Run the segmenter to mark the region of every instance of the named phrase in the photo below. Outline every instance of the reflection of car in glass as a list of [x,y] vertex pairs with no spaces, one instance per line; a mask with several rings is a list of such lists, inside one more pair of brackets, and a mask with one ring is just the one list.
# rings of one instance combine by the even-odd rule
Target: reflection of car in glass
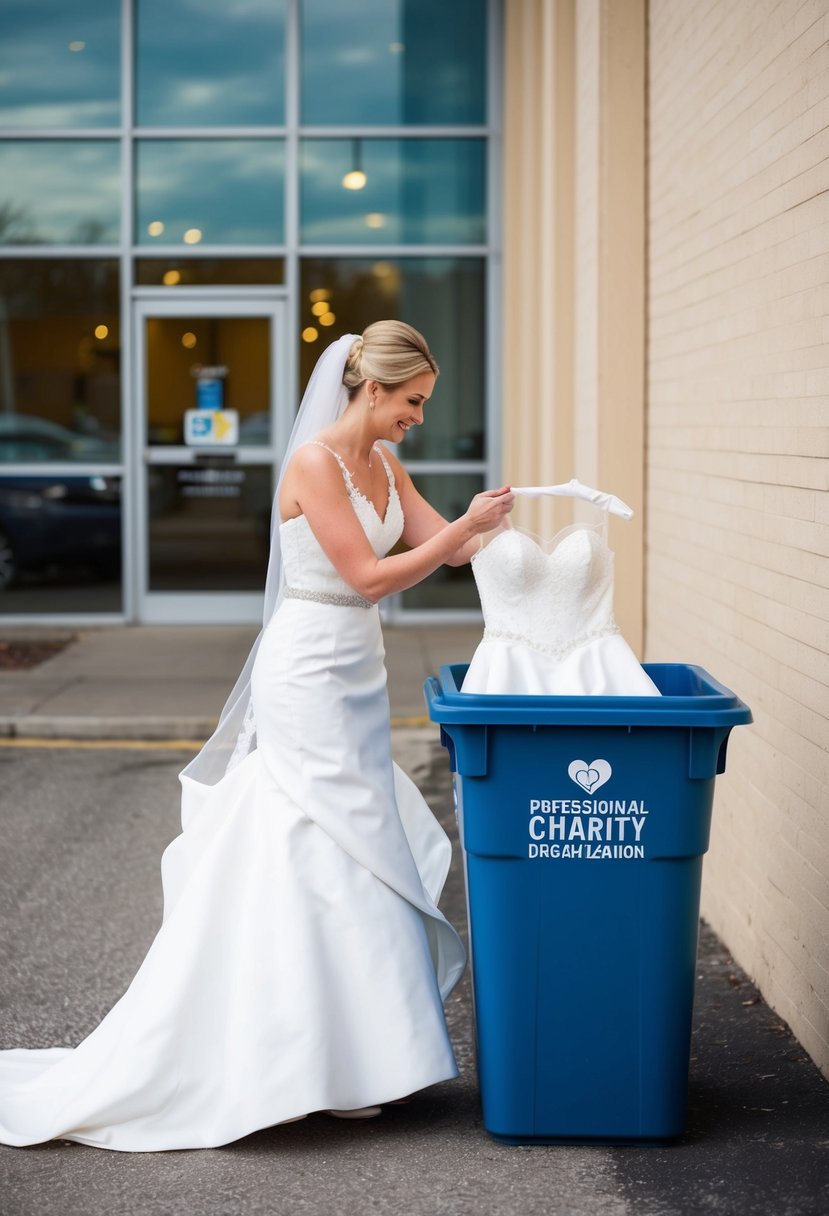
[[0,591],[10,586],[22,570],[37,570],[54,565],[84,564],[104,577],[112,577],[120,571],[121,516],[119,479],[100,476],[79,477],[13,476],[0,478]]
[[0,463],[25,463],[39,461],[115,461],[119,459],[118,444],[94,435],[85,435],[38,416],[18,413],[0,413]]

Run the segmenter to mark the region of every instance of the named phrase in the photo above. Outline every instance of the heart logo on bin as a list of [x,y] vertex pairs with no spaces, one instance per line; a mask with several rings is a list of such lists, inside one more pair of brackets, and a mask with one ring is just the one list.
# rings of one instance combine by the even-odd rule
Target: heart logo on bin
[[568,774],[572,780],[588,793],[592,793],[607,782],[612,774],[612,767],[605,759],[594,759],[589,765],[584,760],[578,759],[570,763],[568,770]]

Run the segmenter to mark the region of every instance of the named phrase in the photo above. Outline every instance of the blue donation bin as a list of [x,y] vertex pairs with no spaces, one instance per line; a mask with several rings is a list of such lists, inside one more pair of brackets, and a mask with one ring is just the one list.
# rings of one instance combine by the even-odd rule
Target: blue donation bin
[[428,709],[450,754],[466,873],[479,1079],[485,1128],[496,1138],[510,1143],[665,1141],[681,1135],[685,1126],[702,861],[708,846],[715,776],[724,771],[728,736],[733,726],[752,721],[748,706],[699,667],[673,664],[645,664],[662,697],[558,697],[475,695],[460,692],[466,666],[446,666],[424,686]]

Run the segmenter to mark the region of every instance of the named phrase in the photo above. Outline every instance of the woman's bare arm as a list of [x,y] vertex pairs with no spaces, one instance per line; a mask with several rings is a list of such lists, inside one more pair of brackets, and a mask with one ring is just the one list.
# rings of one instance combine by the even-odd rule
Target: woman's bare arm
[[[383,449],[392,467],[404,515],[405,524],[402,538],[407,545],[414,547],[421,545],[446,527],[448,522],[416,489],[409,474],[397,458],[383,444]],[[468,563],[480,547],[480,531],[476,533],[445,560],[445,565],[458,566]],[[509,487],[503,487],[499,494]]]
[[[475,551],[478,535],[494,529],[512,507],[513,499],[508,487],[476,495],[465,514],[452,522],[445,521],[411,486],[412,495],[403,490],[416,517],[410,528],[408,518],[403,538],[411,545],[416,536],[421,538],[408,552],[377,558],[352,507],[340,469],[332,456],[320,447],[309,445],[298,450],[284,479],[280,499],[280,511],[283,518],[303,513],[322,548],[342,578],[359,594],[373,602],[414,585],[467,549]],[[401,492],[404,516],[408,506]]]

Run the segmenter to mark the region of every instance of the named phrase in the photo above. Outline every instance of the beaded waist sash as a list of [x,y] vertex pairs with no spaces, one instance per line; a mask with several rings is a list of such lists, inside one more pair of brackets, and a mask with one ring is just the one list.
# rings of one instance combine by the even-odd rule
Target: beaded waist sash
[[317,602],[329,605],[368,608],[376,606],[371,601],[359,595],[287,587],[284,591],[284,597],[294,599]]
[[597,639],[619,633],[621,629],[612,618],[604,625],[583,633],[561,644],[544,643],[527,635],[489,627],[485,628],[483,635],[484,640],[506,641],[520,643],[547,656],[560,661],[578,649]]

